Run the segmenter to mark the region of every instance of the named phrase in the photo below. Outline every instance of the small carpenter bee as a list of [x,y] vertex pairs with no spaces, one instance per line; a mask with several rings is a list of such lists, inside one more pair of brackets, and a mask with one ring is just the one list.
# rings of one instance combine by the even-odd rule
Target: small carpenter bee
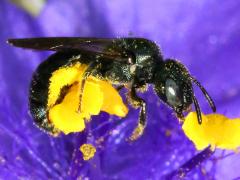
[[[153,42],[149,40],[141,38],[120,38],[112,39],[90,38],[69,38],[62,37],[58,38],[41,38],[19,39],[9,39],[7,42],[14,46],[39,50],[44,50],[57,51],[40,65],[34,74],[32,79],[30,91],[30,110],[37,126],[51,134],[54,127],[50,124],[47,113],[47,106],[49,82],[53,72],[62,67],[67,67],[77,62],[88,65],[81,81],[80,97],[78,110],[81,110],[81,98],[85,82],[90,75],[106,81],[112,84],[117,84],[120,88],[125,87],[129,90],[128,99],[133,105],[140,108],[138,125],[144,128],[146,125],[146,112],[147,106],[145,101],[137,95],[137,90],[141,89],[148,84],[152,84],[156,92],[160,99],[174,110],[178,118],[183,119],[183,112],[189,110],[193,102],[197,113],[198,123],[201,124],[202,120],[200,107],[193,91],[192,83],[195,83],[202,91],[214,112],[217,111],[213,101],[207,92],[195,78],[191,76],[186,68],[179,62],[174,59],[163,59],[158,46]],[[67,87],[62,87],[60,99],[66,95],[67,91]]]

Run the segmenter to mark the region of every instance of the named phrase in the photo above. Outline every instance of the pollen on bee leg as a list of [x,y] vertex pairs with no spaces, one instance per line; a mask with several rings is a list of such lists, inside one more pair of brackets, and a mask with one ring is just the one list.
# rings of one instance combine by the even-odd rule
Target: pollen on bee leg
[[139,91],[137,92],[143,93],[147,91],[148,89],[148,84],[147,84],[145,85],[144,85],[137,89]]
[[[82,82],[81,82],[83,73],[85,69],[86,65],[77,64],[76,66],[69,68],[61,69],[56,71],[51,79],[51,84],[52,88],[50,88],[49,95],[49,99],[50,99],[48,104],[49,108],[49,119],[54,126],[56,128],[66,134],[74,132],[82,132],[85,128],[85,123],[89,121],[92,115],[98,115],[102,111],[121,117],[125,117],[128,112],[128,108],[123,102],[121,97],[117,91],[113,87],[109,82],[104,81],[92,76],[89,77],[84,84],[84,88],[82,91],[82,95],[80,95]],[[55,104],[58,98],[61,91],[60,89],[67,84],[70,87],[60,102]],[[67,72],[67,78],[63,74]],[[81,107],[79,113],[79,103]],[[63,78],[64,82],[61,81]],[[79,102],[81,98],[81,103]]]
[[139,123],[138,124],[138,125],[134,130],[132,134],[129,138],[129,140],[134,141],[138,139],[140,137],[141,137],[144,131],[145,126]]
[[83,144],[80,148],[81,153],[82,151],[83,156],[83,160],[87,161],[88,160],[92,159],[94,156],[96,152],[96,148],[91,144]]

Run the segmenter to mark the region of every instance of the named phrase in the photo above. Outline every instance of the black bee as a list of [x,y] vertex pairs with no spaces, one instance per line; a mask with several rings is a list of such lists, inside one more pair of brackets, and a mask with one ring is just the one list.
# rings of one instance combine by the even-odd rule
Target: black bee
[[[81,111],[81,96],[84,86],[85,81],[90,75],[106,81],[110,83],[119,85],[119,89],[126,87],[129,91],[129,101],[135,106],[139,107],[140,111],[138,125],[144,128],[146,125],[146,112],[147,106],[145,100],[137,96],[137,91],[147,85],[151,83],[160,99],[174,110],[178,118],[183,119],[183,112],[188,110],[193,102],[197,113],[198,123],[201,124],[202,120],[200,107],[193,91],[192,83],[195,83],[202,91],[214,112],[217,111],[213,101],[207,92],[195,78],[191,76],[186,68],[181,63],[174,59],[163,59],[159,47],[153,42],[149,40],[141,38],[120,38],[112,39],[90,38],[69,38],[62,37],[58,38],[40,38],[18,39],[9,39],[8,42],[13,46],[38,50],[45,50],[56,51],[56,53],[50,56],[47,60],[40,64],[33,76],[30,89],[30,111],[38,127],[50,133],[54,133],[54,126],[49,122],[48,115],[48,108],[47,106],[49,82],[53,72],[62,67],[67,67],[72,65],[77,62],[89,65],[83,76],[78,110]],[[56,104],[60,102],[67,93],[68,88],[63,86]]]

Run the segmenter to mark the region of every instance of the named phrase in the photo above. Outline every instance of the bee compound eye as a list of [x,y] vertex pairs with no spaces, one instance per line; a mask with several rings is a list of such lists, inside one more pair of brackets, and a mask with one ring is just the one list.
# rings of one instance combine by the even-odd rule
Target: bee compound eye
[[165,92],[167,100],[167,103],[172,106],[174,107],[178,106],[182,104],[181,101],[180,91],[179,87],[176,82],[172,79],[167,79],[165,85]]

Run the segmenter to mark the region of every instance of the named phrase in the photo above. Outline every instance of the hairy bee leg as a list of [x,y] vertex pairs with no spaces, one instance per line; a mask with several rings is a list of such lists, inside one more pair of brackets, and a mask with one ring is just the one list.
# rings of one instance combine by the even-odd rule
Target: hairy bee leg
[[88,78],[86,75],[86,78],[85,76],[83,80],[82,78],[80,89],[79,99],[79,103],[77,112],[80,113],[82,109],[81,110],[82,104],[82,97],[85,84],[87,78]]
[[77,82],[74,82],[74,83],[70,85],[66,85],[64,86],[60,89],[60,93],[56,101],[53,106],[57,105],[61,103],[62,103],[62,102],[67,94],[68,94],[69,91],[72,86],[77,84]]
[[66,85],[61,88],[60,91],[59,95],[57,99],[54,104],[48,106],[47,108],[47,112],[49,112],[50,109],[55,106],[59,104],[61,104],[65,97],[68,93],[71,87],[77,83],[78,82],[74,82],[74,83],[70,85]]
[[130,92],[130,98],[137,103],[140,108],[138,123],[137,127],[136,127],[132,133],[132,134],[129,139],[133,141],[134,140],[138,139],[143,133],[146,126],[146,102],[141,98],[137,96],[135,88],[132,88]]
[[88,67],[83,74],[83,75],[82,79],[80,83],[81,85],[79,97],[79,103],[78,107],[77,112],[80,113],[82,109],[82,98],[84,89],[85,83],[87,79],[95,69],[97,64],[95,63],[91,63]]

